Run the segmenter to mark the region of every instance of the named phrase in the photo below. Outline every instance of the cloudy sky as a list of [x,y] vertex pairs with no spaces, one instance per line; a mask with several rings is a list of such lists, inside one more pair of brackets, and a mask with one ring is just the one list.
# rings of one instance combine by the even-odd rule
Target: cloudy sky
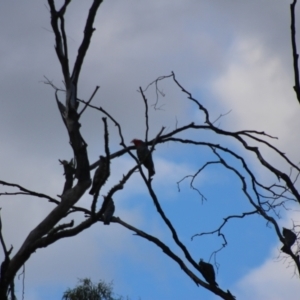
[[[144,105],[138,90],[140,86],[144,88],[157,77],[174,71],[181,84],[209,109],[212,121],[222,114],[230,113],[218,121],[218,127],[228,130],[254,129],[267,132],[280,139],[271,141],[298,164],[300,140],[298,133],[300,109],[293,91],[293,79],[290,34],[290,1],[284,0],[247,1],[227,0],[161,0],[157,1],[107,0],[100,7],[95,23],[96,30],[81,72],[78,97],[87,100],[97,85],[101,86],[93,103],[106,109],[122,126],[126,143],[145,136]],[[18,184],[33,190],[55,196],[61,193],[64,182],[58,159],[70,159],[72,154],[67,135],[56,106],[53,89],[44,83],[44,75],[59,87],[63,87],[61,69],[56,57],[47,1],[13,1],[2,3],[0,13],[0,87],[1,95],[0,126],[1,149],[0,162],[0,179]],[[216,299],[214,295],[195,285],[161,250],[116,224],[105,226],[99,223],[78,236],[60,241],[33,254],[26,264],[25,300],[60,299],[65,289],[75,286],[78,278],[90,277],[95,282],[102,279],[108,282],[113,281],[116,293],[135,299],[149,300]],[[203,202],[197,193],[189,188],[188,182],[184,180],[179,193],[176,182],[195,171],[211,158],[204,148],[195,149],[170,143],[157,146],[154,155],[156,173],[153,184],[163,208],[176,227],[180,238],[187,246],[195,260],[209,260],[211,253],[221,247],[222,241],[217,235],[191,239],[193,234],[216,229],[227,215],[251,210],[235,177],[219,168],[209,168],[198,177],[196,184],[208,200]],[[239,299],[296,299],[300,292],[300,285],[293,268],[280,252],[280,244],[271,227],[258,216],[232,221],[224,230],[229,245],[216,256],[219,267],[216,280],[223,289],[229,289]],[[115,196],[116,214],[125,221],[165,241],[179,256],[183,256],[171,240],[171,235],[157,214],[139,175],[135,173],[126,188]],[[4,235],[7,245],[13,245],[15,254],[27,235],[47,214],[54,206],[42,199],[1,196],[0,201]],[[163,125],[167,132],[192,121],[202,125],[203,116],[169,79],[159,85],[165,96],[159,99],[160,110],[150,109],[150,138],[154,137]],[[74,62],[82,37],[84,24],[91,1],[77,1],[69,6],[66,16],[66,24],[70,54],[70,64]],[[89,158],[92,163],[103,153],[103,132],[102,115],[94,110],[87,110],[81,121],[83,134],[89,146]],[[128,155],[112,162],[113,173],[102,194],[121,179],[124,172],[135,164]],[[299,219],[297,211],[289,212],[282,211],[279,225],[289,227]],[[274,180],[255,163],[254,158],[246,154],[253,171],[262,180]],[[120,149],[118,135],[114,125],[109,122],[111,152]],[[239,147],[199,131],[193,138]],[[290,170],[275,155],[266,152],[270,160],[285,171]],[[16,280],[17,297],[21,299],[23,278]],[[149,104],[156,102],[154,87],[147,91]],[[91,198],[86,194],[78,204],[89,208]],[[300,26],[300,4],[297,12]],[[75,216],[76,222],[82,220],[82,216]],[[12,191],[1,187],[1,192]]]

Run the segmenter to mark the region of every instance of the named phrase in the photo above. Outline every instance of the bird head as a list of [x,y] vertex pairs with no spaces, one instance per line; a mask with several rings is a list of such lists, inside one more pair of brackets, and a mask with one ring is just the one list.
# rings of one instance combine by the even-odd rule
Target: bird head
[[130,142],[132,143],[136,146],[140,145],[142,142],[142,141],[138,139],[134,139]]
[[102,163],[106,161],[106,157],[105,157],[101,155],[99,157],[99,161]]
[[63,160],[59,162],[61,163],[61,164],[65,166],[69,164],[68,161],[64,160]]

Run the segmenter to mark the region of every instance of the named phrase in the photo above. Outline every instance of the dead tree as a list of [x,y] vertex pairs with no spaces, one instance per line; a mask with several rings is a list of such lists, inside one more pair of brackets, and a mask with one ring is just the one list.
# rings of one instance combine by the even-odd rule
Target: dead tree
[[[58,90],[52,82],[47,81],[55,90],[55,97],[58,108],[69,137],[69,142],[74,154],[74,161],[61,160],[66,178],[63,192],[56,198],[27,189],[19,185],[1,180],[0,184],[5,187],[14,187],[17,191],[12,193],[6,192],[0,195],[26,195],[43,198],[53,203],[54,208],[28,235],[16,253],[12,255],[12,247],[8,249],[2,235],[2,223],[0,229],[0,239],[5,258],[1,264],[0,281],[0,299],[14,298],[14,279],[17,273],[37,249],[47,247],[61,239],[74,236],[98,222],[114,223],[124,227],[157,246],[171,259],[178,264],[181,269],[196,285],[204,288],[224,299],[235,299],[231,292],[218,284],[218,278],[202,278],[203,268],[197,262],[200,257],[193,257],[187,247],[180,239],[174,226],[163,209],[157,194],[152,185],[153,176],[146,176],[143,167],[144,161],[135,155],[136,146],[126,145],[121,126],[113,116],[103,108],[92,105],[92,100],[98,89],[98,86],[88,101],[78,99],[77,90],[80,71],[94,31],[93,24],[102,0],[94,0],[91,5],[85,25],[83,38],[72,71],[69,64],[67,35],[65,29],[65,13],[71,1],[66,0],[60,9],[56,8],[54,0],[48,0],[51,17],[51,24],[55,38],[55,50],[61,66],[65,87],[65,100],[63,104],[59,99]],[[166,143],[188,145],[197,148],[207,148],[215,158],[202,165],[195,165],[195,174],[190,174],[178,181],[178,189],[183,180],[190,180],[190,186],[204,199],[204,194],[193,184],[198,175],[212,165],[218,165],[234,175],[239,181],[246,200],[252,205],[252,210],[236,215],[228,215],[219,227],[207,232],[196,233],[192,238],[200,237],[206,234],[217,234],[223,238],[223,249],[228,243],[222,228],[232,219],[241,219],[257,214],[269,224],[285,247],[285,252],[293,261],[299,273],[300,267],[298,250],[291,249],[292,244],[281,232],[277,217],[288,201],[300,202],[300,195],[295,185],[300,171],[299,167],[271,143],[273,137],[262,131],[247,130],[237,131],[227,131],[216,126],[205,106],[180,84],[173,72],[169,75],[159,77],[144,89],[140,87],[140,92],[145,105],[145,146],[150,147],[144,160],[158,147]],[[159,215],[170,232],[176,245],[186,259],[184,262],[168,245],[158,238],[113,215],[113,209],[108,209],[114,195],[122,189],[136,171],[138,171]],[[204,121],[199,123],[191,122],[166,133],[164,126],[150,141],[148,137],[149,125],[147,90],[154,86],[158,96],[160,94],[159,85],[165,80],[171,80],[176,88],[180,89],[187,101],[191,101],[195,109],[202,113]],[[86,109],[93,109],[102,114],[104,127],[103,138],[104,150],[98,161],[90,164],[88,154],[88,147],[80,131],[80,118]],[[130,155],[135,163],[118,182],[111,186],[104,199],[100,209],[96,209],[100,190],[110,175],[110,161],[124,155]],[[248,153],[254,154],[259,165],[277,178],[272,185],[267,185],[257,179],[246,157]],[[288,174],[272,165],[260,150],[260,146],[266,147],[280,158],[295,171],[296,175]],[[76,205],[79,199],[88,192],[92,183],[90,171],[98,167],[99,171],[95,180],[95,187],[92,191],[93,197],[91,208],[87,209]],[[114,153],[110,153],[109,140],[109,123],[118,127],[121,148]],[[295,78],[296,78],[295,91],[299,97],[299,80],[297,60],[298,56],[294,43],[293,45]],[[244,150],[243,154],[238,153],[235,149],[225,146],[220,142],[220,138],[226,138],[234,141]],[[73,221],[67,223],[64,218],[75,212],[86,216],[85,220],[77,224]],[[210,132],[214,134],[214,141],[209,142],[201,139],[201,132]],[[194,138],[184,138],[184,133],[197,132]],[[156,98],[154,108],[157,108],[160,100]],[[80,101],[84,107],[80,110],[78,106]],[[105,219],[109,210],[109,220]],[[217,255],[219,249],[213,254]]]

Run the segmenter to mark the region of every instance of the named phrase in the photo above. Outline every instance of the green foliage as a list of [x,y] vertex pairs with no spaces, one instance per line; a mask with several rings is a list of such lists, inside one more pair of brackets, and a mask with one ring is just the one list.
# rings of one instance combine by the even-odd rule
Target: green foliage
[[[68,288],[68,290],[64,292],[64,294],[62,298],[62,300],[126,300],[121,296],[116,297],[113,292],[113,284],[111,283],[107,284],[107,283],[101,280],[100,280],[98,284],[92,283],[90,279],[86,278],[84,279],[79,279],[76,287],[72,289]],[[129,300],[128,297],[127,300]]]

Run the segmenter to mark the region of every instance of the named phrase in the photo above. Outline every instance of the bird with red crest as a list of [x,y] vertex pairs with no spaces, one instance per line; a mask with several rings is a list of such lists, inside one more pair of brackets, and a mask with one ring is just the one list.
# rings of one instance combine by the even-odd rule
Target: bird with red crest
[[149,177],[152,177],[155,173],[154,164],[153,162],[151,153],[146,144],[146,143],[141,140],[137,139],[134,139],[130,142],[133,143],[135,145],[137,153],[138,158],[140,163],[144,165],[147,169],[149,173]]

